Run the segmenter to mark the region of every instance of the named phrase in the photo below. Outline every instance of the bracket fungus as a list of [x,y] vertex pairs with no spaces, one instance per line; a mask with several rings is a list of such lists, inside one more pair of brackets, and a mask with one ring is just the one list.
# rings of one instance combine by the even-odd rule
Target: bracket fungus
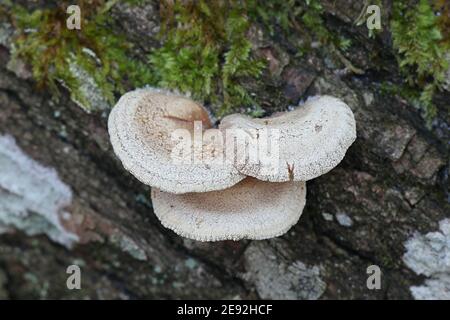
[[[211,165],[214,161],[214,154],[206,153],[210,148],[203,146],[202,150],[206,150],[202,154],[196,155],[191,153],[181,154],[179,161],[175,161],[173,152],[179,142],[174,139],[174,132],[188,132],[188,139],[198,131],[203,135],[203,131],[211,128],[211,123],[207,111],[201,106],[188,98],[168,92],[147,88],[129,92],[122,96],[111,112],[108,121],[108,128],[111,142],[114,150],[124,167],[143,183],[171,193],[202,192],[224,189],[233,185],[242,180],[245,176],[241,174],[231,164]],[[201,159],[196,161],[195,156]]]
[[[292,181],[307,181],[326,173],[340,163],[349,147],[356,140],[356,128],[355,121],[352,111],[345,103],[338,99],[330,96],[321,96],[310,99],[303,105],[290,112],[281,112],[270,117],[253,119],[245,115],[237,114],[230,115],[224,118],[219,126],[222,130],[237,129],[244,131],[253,130],[254,134],[246,139],[240,139],[237,143],[242,143],[246,146],[237,146],[242,150],[254,150],[258,153],[254,160],[250,159],[248,153],[236,153],[235,165],[241,173],[261,180],[275,182]],[[260,148],[266,144],[267,135],[272,142],[272,146],[277,148],[275,163],[271,161],[263,162]],[[269,133],[266,135],[260,135],[261,130]],[[276,140],[273,134],[276,133]]]
[[152,200],[155,213],[164,226],[174,231],[181,236],[201,241],[211,241],[249,239],[265,239],[279,236],[286,232],[299,220],[305,204],[306,192],[305,182],[295,182],[273,183],[261,181],[254,178],[248,177],[232,187],[224,190],[202,193],[190,193],[175,195],[152,188]]
[[[122,96],[109,115],[108,128],[114,151],[126,169],[142,182],[152,187],[151,196],[155,213],[163,225],[182,236],[201,241],[209,241],[249,239],[265,239],[282,235],[299,220],[304,207],[306,195],[306,181],[328,172],[342,160],[347,150],[356,138],[355,120],[351,109],[339,99],[327,96],[311,99],[293,111],[276,114],[264,119],[253,119],[244,115],[236,114],[225,117],[217,129],[213,128],[206,109],[186,97],[168,92],[149,88],[132,91]],[[269,151],[266,144],[270,145],[270,156],[263,155],[261,151]],[[256,161],[249,161],[249,155],[256,156]]]

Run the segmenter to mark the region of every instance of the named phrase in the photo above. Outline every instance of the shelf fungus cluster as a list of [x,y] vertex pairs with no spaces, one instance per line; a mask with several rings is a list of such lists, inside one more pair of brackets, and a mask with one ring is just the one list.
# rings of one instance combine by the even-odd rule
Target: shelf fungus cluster
[[299,220],[306,201],[306,181],[317,177],[331,170],[343,159],[347,150],[356,138],[355,120],[351,109],[339,99],[329,96],[314,97],[293,111],[275,114],[270,117],[254,119],[245,115],[235,114],[223,118],[217,128],[213,127],[208,113],[204,107],[183,96],[160,90],[147,88],[135,90],[122,96],[109,116],[108,128],[113,149],[125,168],[143,183],[152,187],[151,197],[155,214],[164,226],[187,238],[204,241],[251,239],[265,239],[283,235]]

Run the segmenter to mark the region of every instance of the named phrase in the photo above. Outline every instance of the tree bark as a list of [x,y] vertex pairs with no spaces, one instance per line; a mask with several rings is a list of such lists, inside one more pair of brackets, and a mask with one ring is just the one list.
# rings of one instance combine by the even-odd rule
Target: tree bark
[[[299,58],[287,38],[264,35],[264,42],[254,41],[257,53],[272,59],[262,85],[257,89],[267,111],[277,111],[311,95],[328,94],[341,98],[352,108],[356,119],[358,137],[339,166],[327,174],[308,182],[307,204],[300,220],[286,235],[272,240],[204,243],[183,239],[161,225],[153,213],[148,187],[140,183],[124,170],[112,150],[107,131],[107,112],[86,113],[72,101],[65,90],[57,103],[48,92],[37,89],[26,65],[12,67],[9,63],[11,56],[9,43],[0,44],[0,89],[0,137],[9,137],[7,142],[0,142],[0,165],[21,169],[9,180],[26,189],[13,195],[13,185],[0,185],[0,209],[17,215],[19,220],[12,222],[0,214],[0,298],[89,298],[96,299],[161,298],[376,299],[402,299],[431,297],[450,297],[450,266],[436,257],[450,254],[450,213],[448,186],[449,144],[448,92],[442,92],[434,99],[440,111],[437,126],[427,129],[417,110],[399,97],[381,92],[380,82],[401,78],[392,50],[387,25],[375,41],[367,38],[367,30],[352,24],[361,9],[360,1],[324,1],[326,27],[351,39],[353,44],[342,60],[326,47],[320,57],[312,53]],[[113,10],[118,22],[116,28],[138,43],[137,54],[142,56],[158,43],[155,37],[158,21],[145,10],[157,13],[154,3],[140,5],[141,10],[121,5]],[[56,208],[47,202],[35,209],[28,193],[37,188],[26,183],[48,183],[57,179],[71,190],[64,208]],[[66,268],[73,263],[81,266],[82,290],[68,290]],[[367,267],[377,265],[382,272],[380,289],[369,289]],[[37,169],[18,158],[20,154],[39,165],[56,170],[58,177],[40,176]],[[364,71],[363,75],[353,74],[345,64],[345,59]],[[42,185],[42,191],[47,190],[59,200],[63,193]],[[0,24],[1,33],[7,34],[6,25]],[[19,150],[7,150],[15,143]],[[42,197],[48,202],[53,197]],[[374,51],[380,52],[372,59]]]

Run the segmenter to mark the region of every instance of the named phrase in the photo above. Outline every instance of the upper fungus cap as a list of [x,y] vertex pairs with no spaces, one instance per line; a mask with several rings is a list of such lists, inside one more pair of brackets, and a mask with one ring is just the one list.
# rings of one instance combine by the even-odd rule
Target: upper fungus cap
[[244,149],[255,143],[260,147],[266,142],[267,135],[258,134],[265,129],[270,139],[270,149],[275,146],[280,154],[275,158],[276,164],[257,161],[249,161],[248,156],[240,158],[236,154],[235,165],[242,174],[255,177],[261,180],[274,182],[291,181],[306,181],[326,173],[337,165],[343,158],[347,150],[356,138],[356,125],[352,111],[342,100],[329,96],[321,96],[310,99],[303,105],[290,112],[278,113],[269,118],[255,119],[244,115],[236,114],[225,117],[219,126],[220,130],[235,129],[245,130],[256,129],[257,134],[253,139],[237,142],[245,145],[237,146]]
[[152,200],[154,211],[163,225],[184,237],[201,241],[238,240],[243,239],[266,239],[282,235],[290,229],[298,220],[301,215],[305,204],[306,190],[306,182],[295,182],[273,183],[262,181],[249,177],[234,186],[225,190],[202,193],[190,193],[175,195],[152,188]]
[[181,161],[175,162],[174,153],[178,141],[174,140],[173,133],[180,129],[185,129],[191,138],[195,129],[193,125],[199,126],[201,135],[207,130],[218,130],[211,129],[211,123],[207,111],[200,105],[185,97],[171,93],[149,88],[129,92],[122,96],[111,112],[108,121],[108,129],[113,149],[125,168],[143,183],[171,193],[202,192],[224,189],[235,184],[244,178],[230,163],[213,161],[221,151],[216,152],[215,145],[209,141],[203,142],[201,154],[180,154]]

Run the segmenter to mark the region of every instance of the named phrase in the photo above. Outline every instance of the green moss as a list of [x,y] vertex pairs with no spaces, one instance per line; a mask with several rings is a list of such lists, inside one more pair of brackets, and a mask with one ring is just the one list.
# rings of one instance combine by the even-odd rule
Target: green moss
[[406,101],[410,104],[420,109],[420,102],[421,90],[407,85],[401,84],[397,84],[390,82],[386,81],[381,83],[380,88],[380,92],[385,95],[395,95],[400,97]]
[[[413,105],[423,110],[424,117],[429,125],[436,114],[436,108],[431,101],[436,91],[441,89],[448,66],[445,56],[450,50],[450,6],[446,0],[425,0],[411,1],[394,1],[394,11],[391,26],[394,43],[394,47],[398,54],[398,63],[407,80],[408,88],[396,85],[394,91],[406,99]],[[251,5],[253,17],[264,24],[273,36],[275,27],[289,35],[294,29],[305,41],[298,49],[300,53],[304,53],[311,49],[309,45],[314,41],[319,41],[330,49],[347,67],[357,74],[363,72],[355,67],[339,52],[345,52],[350,48],[351,42],[335,33],[328,30],[324,20],[324,9],[319,0],[287,1],[274,0],[267,4],[261,1],[254,0],[249,2]],[[366,10],[368,3],[363,9],[355,24],[360,25],[366,22],[367,18]],[[369,38],[376,37],[376,31],[369,31]],[[374,0],[371,4],[382,6],[382,1]]]
[[[82,0],[77,2],[82,8],[82,30],[68,30],[65,26],[67,15],[65,9],[69,3],[63,2],[52,8],[29,12],[19,6],[12,5],[12,20],[19,32],[14,42],[14,55],[29,62],[39,86],[49,87],[53,93],[58,94],[58,82],[69,88],[73,99],[92,109],[102,103],[88,96],[87,91],[97,91],[109,106],[114,103],[116,95],[128,89],[142,86],[147,84],[191,93],[194,98],[214,106],[218,117],[239,109],[248,109],[254,116],[263,114],[258,99],[251,94],[248,83],[252,83],[253,88],[262,86],[260,79],[266,65],[253,56],[251,44],[246,36],[252,23],[258,23],[273,37],[279,37],[280,31],[288,40],[293,39],[300,55],[312,49],[311,43],[319,41],[325,46],[353,72],[360,72],[340,53],[350,49],[351,41],[327,29],[324,17],[324,10],[319,0],[275,0],[271,1],[253,0],[244,1],[232,0],[208,1],[160,1],[162,47],[153,50],[145,62],[131,58],[132,45],[122,36],[111,33],[112,22],[108,11],[118,0]],[[442,86],[448,66],[444,57],[449,50],[450,23],[448,16],[450,10],[446,0],[419,0],[412,2],[404,0],[395,2],[391,24],[394,43],[400,67],[404,73],[412,92],[422,91],[419,95],[411,93],[408,100],[424,109],[424,117],[430,122],[437,112],[432,100],[435,93]],[[142,0],[125,0],[133,4],[139,4]]]
[[114,92],[124,92],[124,84],[128,82],[133,87],[140,86],[151,81],[152,74],[143,63],[129,58],[131,45],[125,41],[124,37],[111,32],[111,21],[107,11],[113,3],[100,0],[94,1],[84,0],[78,2],[82,13],[81,30],[69,30],[66,26],[66,20],[68,16],[66,12],[67,3],[61,3],[52,9],[37,10],[30,12],[19,6],[12,6],[12,20],[20,33],[14,40],[14,55],[25,59],[32,67],[33,75],[40,87],[48,87],[57,96],[59,91],[56,83],[61,83],[70,90],[72,99],[89,109],[95,109],[102,98],[93,99],[88,96],[87,90],[97,90],[109,106],[115,102]]
[[304,13],[301,18],[302,21],[307,29],[311,31],[316,38],[323,43],[329,42],[332,38],[331,34],[326,27],[322,16],[323,14],[323,8],[320,2],[311,0],[305,0],[307,6]]
[[246,6],[239,1],[218,1],[210,2],[202,1],[196,1],[178,2],[162,1],[161,5],[163,22],[162,31],[164,43],[162,47],[153,51],[149,58],[155,73],[158,86],[178,89],[184,92],[189,92],[197,99],[221,105],[216,114],[221,116],[230,112],[237,107],[243,107],[258,104],[243,85],[245,79],[252,78],[258,78],[262,73],[264,66],[263,62],[253,58],[251,54],[251,43],[247,40],[246,33],[250,25],[246,13]]
[[450,46],[449,38],[444,38],[440,28],[444,24],[446,20],[441,21],[436,15],[431,3],[427,0],[421,0],[415,5],[411,6],[402,1],[395,2],[393,18],[391,24],[394,48],[397,50],[399,66],[405,75],[407,81],[410,86],[418,86],[423,89],[418,100],[424,113],[424,117],[429,124],[436,115],[437,111],[432,101],[435,92],[441,88],[445,78],[445,74],[449,66],[444,56],[449,52]]
[[[287,33],[291,27],[296,27],[297,19],[306,29],[302,31],[308,38],[310,43],[314,40],[332,43],[333,38],[344,51],[351,44],[347,39],[331,37],[322,20],[323,9],[319,1],[313,0],[298,2],[293,0],[268,2],[257,0],[243,2],[235,0],[219,1],[160,1],[160,8],[162,24],[161,34],[162,46],[150,52],[148,64],[129,58],[131,46],[124,37],[110,33],[112,22],[107,11],[118,1],[114,0],[84,0],[79,2],[83,13],[82,30],[68,30],[65,26],[67,16],[65,9],[68,3],[63,3],[53,8],[29,12],[18,6],[14,7],[14,23],[21,32],[15,40],[15,55],[28,61],[32,67],[34,77],[41,87],[49,87],[53,93],[58,94],[58,82],[70,89],[72,99],[89,108],[99,106],[102,102],[87,93],[98,90],[110,106],[114,103],[116,93],[121,93],[128,87],[137,87],[147,84],[191,93],[195,99],[217,106],[216,115],[220,117],[237,109],[246,109],[254,115],[262,115],[263,111],[245,84],[251,82],[258,83],[266,64],[252,56],[252,45],[246,37],[252,22],[261,21],[273,31],[273,21]],[[89,5],[89,10],[82,8]]]
[[[271,1],[251,0],[247,1],[249,13],[253,20],[262,24],[268,31],[270,35],[276,36],[275,31],[282,32],[288,40],[294,36],[298,39],[291,39],[296,43],[298,52],[296,56],[301,56],[312,50],[312,43],[319,42],[335,54],[337,59],[342,60],[342,56],[338,51],[347,51],[351,46],[351,41],[335,32],[331,32],[327,27],[324,19],[325,11],[320,0],[303,0],[299,1],[291,0],[275,0]],[[344,64],[348,65],[350,62],[346,60]],[[297,40],[301,38],[301,43]]]
[[292,26],[293,19],[300,15],[303,9],[296,0],[274,0],[270,1],[252,0],[248,0],[247,3],[248,11],[250,18],[254,21],[259,21],[268,29],[271,36],[275,36],[277,27],[285,32],[287,32]]
[[258,99],[252,96],[245,84],[252,81],[257,83],[265,67],[263,62],[253,57],[251,44],[246,36],[251,23],[260,22],[274,35],[275,26],[287,34],[293,30],[301,31],[302,37],[306,38],[305,46],[299,48],[299,52],[309,50],[313,41],[319,41],[335,50],[345,51],[350,47],[351,42],[328,31],[322,18],[324,11],[319,0],[276,0],[272,1],[252,0],[243,2],[235,0],[215,1],[163,1],[160,4],[162,27],[161,33],[163,46],[151,52],[149,59],[157,86],[169,88],[191,93],[194,98],[217,106],[216,115],[220,117],[237,109],[245,109],[253,115],[260,116],[264,113],[259,106]]
[[[13,6],[12,19],[20,34],[14,41],[14,56],[25,59],[32,67],[33,75],[40,87],[49,87],[54,94],[58,95],[58,83],[62,84],[70,89],[72,99],[89,109],[97,107],[102,102],[97,98],[92,98],[92,92],[98,92],[111,106],[115,100],[115,93],[123,93],[126,88],[139,87],[148,84],[191,93],[194,98],[220,107],[217,111],[218,116],[231,112],[235,108],[252,106],[257,113],[262,113],[258,104],[243,84],[247,78],[259,78],[265,66],[263,62],[253,58],[251,45],[246,36],[250,23],[246,13],[246,6],[239,1],[219,1],[215,2],[199,1],[161,1],[162,36],[162,47],[154,50],[146,63],[130,58],[131,46],[124,37],[111,32],[112,22],[108,11],[118,0],[84,0],[77,3],[81,8],[82,16],[82,30],[68,30],[65,25],[68,16],[65,10],[69,3],[62,3],[52,8],[30,12],[19,6]],[[140,0],[127,0],[133,4],[138,4]]]
[[271,36],[276,37],[278,32],[281,32],[287,35],[294,29],[304,35],[302,31],[305,25],[309,25],[315,34],[322,32],[323,23],[321,16],[322,12],[322,8],[319,2],[315,0],[311,1],[307,0],[298,1],[294,0],[275,0],[271,1],[253,0],[248,0],[247,2],[248,14],[252,21],[259,22],[268,32]]

